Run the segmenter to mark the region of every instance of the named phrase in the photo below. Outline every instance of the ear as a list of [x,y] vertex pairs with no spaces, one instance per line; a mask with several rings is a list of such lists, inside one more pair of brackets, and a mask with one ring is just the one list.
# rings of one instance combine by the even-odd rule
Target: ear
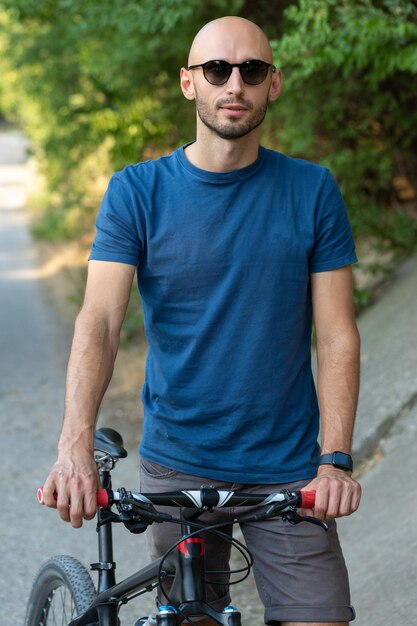
[[180,83],[181,89],[185,98],[189,100],[195,100],[195,94],[194,85],[192,80],[191,71],[185,68],[181,68],[180,73]]
[[280,69],[277,69],[272,75],[272,80],[271,85],[269,91],[268,100],[273,101],[277,99],[281,91],[282,85],[282,73]]

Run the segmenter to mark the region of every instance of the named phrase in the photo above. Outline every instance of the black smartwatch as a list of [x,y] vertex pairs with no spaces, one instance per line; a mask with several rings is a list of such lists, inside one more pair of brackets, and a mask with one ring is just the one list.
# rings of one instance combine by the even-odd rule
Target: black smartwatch
[[335,451],[335,452],[324,454],[320,456],[319,465],[329,464],[339,469],[346,471],[353,471],[353,464],[352,457],[348,454],[339,451]]

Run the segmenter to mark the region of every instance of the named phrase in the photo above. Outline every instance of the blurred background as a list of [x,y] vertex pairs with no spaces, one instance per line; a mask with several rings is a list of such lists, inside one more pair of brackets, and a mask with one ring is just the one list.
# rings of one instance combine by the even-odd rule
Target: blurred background
[[[398,0],[53,0],[0,0],[0,402],[3,472],[9,484],[3,500],[0,588],[0,623],[23,623],[26,601],[36,569],[52,554],[69,553],[87,563],[96,560],[94,523],[87,524],[78,532],[63,524],[55,512],[38,506],[34,496],[54,461],[62,414],[66,365],[74,319],[82,301],[88,253],[94,234],[95,214],[112,173],[130,163],[165,154],[194,137],[195,109],[179,92],[179,67],[186,65],[189,46],[197,30],[207,21],[228,14],[240,15],[260,24],[272,41],[275,64],[283,69],[284,90],[267,115],[262,141],[265,146],[330,167],[342,188],[356,239],[359,263],[354,266],[355,298],[362,338],[362,384],[353,453],[365,496],[357,514],[339,524],[352,581],[353,602],[358,612],[357,626],[379,626],[382,622],[408,626],[417,623],[415,596],[417,536],[415,526],[417,495],[417,323],[417,2]],[[114,376],[101,409],[99,424],[120,429],[130,456],[117,470],[115,486],[135,487],[141,424],[140,392],[146,354],[139,300],[134,287],[124,327]],[[119,580],[147,561],[144,535],[132,539],[122,528],[116,535]],[[253,624],[262,622],[262,611],[251,578],[236,591],[236,601]],[[150,609],[150,600],[138,600],[138,606],[126,606],[130,623]]]
[[[94,217],[111,173],[127,164],[164,154],[194,137],[194,108],[181,94],[178,81],[180,67],[186,64],[188,48],[196,31],[208,20],[227,14],[237,14],[253,20],[263,28],[272,41],[275,64],[283,69],[284,87],[280,100],[270,109],[264,129],[263,144],[290,155],[316,161],[331,168],[344,193],[358,246],[360,263],[356,270],[355,298],[358,310],[370,303],[374,294],[373,290],[398,259],[413,253],[417,244],[417,3],[405,0],[185,0],[4,0],[0,0],[0,119],[19,126],[28,137],[41,179],[29,203],[34,212],[33,234],[46,241],[81,241],[87,251],[94,233]],[[134,317],[125,327],[127,334],[136,332],[137,321]]]

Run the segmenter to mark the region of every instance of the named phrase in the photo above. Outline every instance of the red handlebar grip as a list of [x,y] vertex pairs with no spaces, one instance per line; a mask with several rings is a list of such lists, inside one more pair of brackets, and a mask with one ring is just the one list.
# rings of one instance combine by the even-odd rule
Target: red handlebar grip
[[[102,489],[97,492],[97,505],[101,507],[107,507],[109,504],[109,497],[107,491],[104,489]],[[37,489],[37,498],[40,504],[44,505],[43,490],[43,485]],[[57,496],[55,492],[54,497],[57,501]]]
[[300,508],[302,508],[309,509],[314,508],[316,492],[314,491],[302,491],[300,492],[301,496],[301,503]]

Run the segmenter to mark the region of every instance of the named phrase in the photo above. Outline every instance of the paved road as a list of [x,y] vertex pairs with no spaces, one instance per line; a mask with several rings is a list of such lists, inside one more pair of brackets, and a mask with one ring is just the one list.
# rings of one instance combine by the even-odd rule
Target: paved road
[[[70,329],[58,320],[46,301],[25,214],[23,210],[28,172],[25,164],[25,145],[18,133],[0,134],[0,381],[1,449],[5,480],[1,519],[0,576],[0,624],[21,624],[32,578],[41,563],[52,554],[67,553],[75,555],[86,564],[95,559],[95,531],[92,522],[78,532],[59,521],[55,513],[41,508],[36,502],[33,494],[55,458],[55,448],[61,420],[65,365],[70,343]],[[416,524],[417,510],[417,457],[415,453],[417,442],[417,259],[412,259],[401,268],[383,298],[360,318],[363,347],[363,379],[355,447],[357,460],[380,446],[379,460],[361,480],[364,490],[363,502],[358,513],[339,524],[351,576],[353,601],[358,613],[357,626],[376,626],[385,623],[400,626],[416,626],[417,536]],[[116,535],[119,576],[126,575],[145,562],[144,536],[134,538],[118,527]],[[242,586],[235,601],[251,619],[246,623],[262,624],[261,611],[251,580]],[[136,470],[135,442],[129,445],[130,456],[115,472],[115,485],[131,484]],[[137,602],[135,606],[121,609],[123,624],[133,624],[133,616],[145,613],[150,604]],[[111,415],[102,417],[111,424]]]
[[360,508],[354,516],[339,522],[347,562],[351,577],[353,603],[357,612],[356,626],[380,626],[384,624],[396,626],[416,626],[417,620],[417,406],[405,411],[395,424],[389,436],[381,442],[382,459],[362,478],[363,496]]
[[[0,624],[18,625],[23,622],[25,604],[35,572],[46,558],[54,554],[71,553],[86,564],[97,559],[95,552],[96,533],[94,523],[86,524],[80,532],[61,522],[55,512],[42,508],[35,499],[36,488],[41,484],[55,458],[56,444],[62,417],[62,404],[66,362],[70,344],[70,329],[58,320],[54,311],[49,308],[36,267],[33,244],[28,232],[28,221],[24,211],[25,187],[28,181],[24,143],[17,133],[2,133],[0,139],[0,374],[1,451],[3,495],[1,519],[0,572]],[[134,538],[120,528],[116,528],[118,575],[128,575],[145,562],[144,536]],[[130,457],[115,470],[115,485],[132,485],[136,472],[135,444],[128,446]],[[126,623],[133,623],[133,615],[143,614],[150,603],[141,601],[122,609],[121,615],[126,617]]]
[[359,327],[362,339],[362,377],[359,407],[354,443],[355,459],[360,460],[375,450],[377,462],[361,480],[363,487],[363,501],[355,516],[339,522],[346,557],[351,575],[353,601],[358,615],[356,626],[378,626],[385,623],[400,626],[417,626],[417,358],[417,259],[415,255],[399,268],[380,300],[359,318]]

